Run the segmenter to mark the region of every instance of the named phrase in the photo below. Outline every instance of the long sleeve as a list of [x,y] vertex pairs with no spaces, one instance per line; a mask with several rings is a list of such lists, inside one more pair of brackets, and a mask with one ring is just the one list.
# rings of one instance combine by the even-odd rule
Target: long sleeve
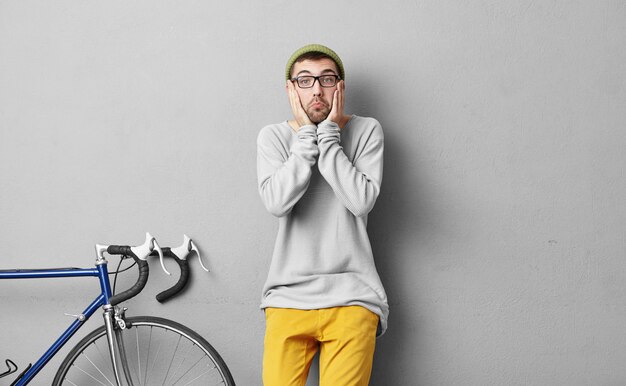
[[[265,206],[270,213],[278,217],[288,214],[306,191],[312,174],[311,168],[316,163],[316,158],[319,153],[317,142],[316,127],[312,125],[301,127],[292,143],[278,132],[275,126],[268,126],[260,132],[257,142],[257,168],[259,193]],[[289,138],[293,135],[289,129]]]
[[384,139],[380,125],[376,120],[372,119],[372,123],[368,126],[366,131],[360,139],[354,152],[354,157],[352,162],[343,150],[340,141],[341,131],[337,124],[328,120],[321,122],[318,127],[318,143],[320,154],[318,164],[320,172],[344,206],[353,214],[358,217],[366,215],[372,210],[379,193],[382,179]]

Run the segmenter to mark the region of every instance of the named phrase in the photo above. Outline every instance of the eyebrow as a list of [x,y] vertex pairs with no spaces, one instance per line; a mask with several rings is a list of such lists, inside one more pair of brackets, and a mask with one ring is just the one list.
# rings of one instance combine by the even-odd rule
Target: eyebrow
[[[336,75],[337,75],[335,71],[331,69],[326,69],[320,72],[322,73],[319,74],[325,74],[330,73]],[[312,74],[310,71],[306,70],[300,70],[296,75],[296,77],[301,75],[302,74]]]

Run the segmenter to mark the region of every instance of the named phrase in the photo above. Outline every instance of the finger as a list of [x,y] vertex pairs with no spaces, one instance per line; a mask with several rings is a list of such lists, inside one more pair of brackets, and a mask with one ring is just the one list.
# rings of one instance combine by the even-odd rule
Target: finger
[[336,112],[338,116],[341,114],[341,110],[342,106],[341,101],[342,103],[342,92],[340,87],[338,87],[338,88],[336,91]]
[[294,99],[293,92],[292,88],[288,86],[288,95],[290,106],[292,110],[293,112],[294,110]]
[[299,108],[299,103],[297,100],[297,96],[293,89],[293,88],[290,89],[289,98],[290,106],[294,117],[298,122],[299,118],[299,112],[300,106]]
[[297,94],[293,86],[293,84],[292,83],[289,87],[289,91],[290,103],[293,111],[295,115],[296,114],[298,110],[299,103],[299,99]]
[[341,82],[340,80],[339,96],[339,101],[341,109],[341,112],[343,112],[344,103],[345,99],[345,84],[343,80]]

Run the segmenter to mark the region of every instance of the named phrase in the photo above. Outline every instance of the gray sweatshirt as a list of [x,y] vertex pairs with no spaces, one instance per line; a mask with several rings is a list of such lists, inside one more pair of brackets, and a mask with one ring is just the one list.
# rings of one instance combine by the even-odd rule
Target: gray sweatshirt
[[336,123],[326,120],[317,125],[302,126],[296,135],[287,122],[264,127],[259,134],[257,144],[257,166],[259,191],[263,202],[268,211],[279,218],[278,233],[267,280],[264,286],[261,307],[313,309],[352,305],[360,305],[380,315],[379,336],[386,330],[388,311],[387,298],[376,269],[367,232],[367,216],[373,207],[380,190],[382,177],[384,140],[381,126],[374,118],[353,116],[341,131]]

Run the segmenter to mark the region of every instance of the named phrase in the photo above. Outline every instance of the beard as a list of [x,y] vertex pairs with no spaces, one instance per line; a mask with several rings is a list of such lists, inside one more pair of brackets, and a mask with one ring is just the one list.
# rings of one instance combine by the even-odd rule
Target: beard
[[[325,101],[321,100],[313,100],[307,108],[306,110],[305,110],[309,118],[313,123],[318,124],[326,119],[330,113],[330,108]],[[310,106],[316,102],[321,102],[323,106],[315,107]]]

